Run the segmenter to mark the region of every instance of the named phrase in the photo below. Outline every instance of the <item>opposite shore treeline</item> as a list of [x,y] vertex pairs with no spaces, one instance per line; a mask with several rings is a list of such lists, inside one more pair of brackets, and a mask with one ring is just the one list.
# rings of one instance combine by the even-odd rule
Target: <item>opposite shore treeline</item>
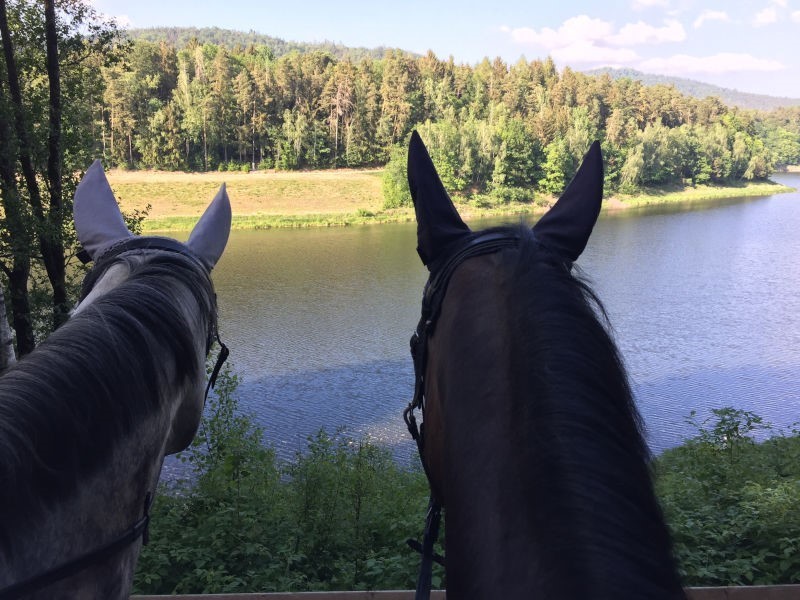
[[[800,163],[800,107],[760,113],[730,108],[713,98],[692,99],[667,86],[646,87],[629,79],[613,81],[607,76],[592,77],[566,69],[559,73],[551,60],[507,64],[498,59],[469,67],[428,55],[417,57],[392,49],[378,59],[366,52],[283,51],[279,45],[186,42],[179,47],[160,41],[129,41],[86,0],[11,0],[0,3],[0,206],[0,272],[20,357],[68,317],[80,270],[74,268],[77,245],[71,219],[71,202],[79,176],[94,158],[103,158],[106,166],[197,171],[264,168],[298,169],[387,165],[384,181],[385,207],[409,202],[403,181],[404,144],[411,129],[419,128],[448,190],[494,202],[539,200],[560,193],[592,139],[603,141],[607,192],[630,192],[639,188],[763,179],[782,165]],[[129,226],[138,231],[142,215],[134,213]]]
[[645,87],[635,80],[586,75],[566,68],[559,73],[551,59],[506,64],[498,58],[470,66],[439,59],[431,53],[418,58],[392,49],[382,57],[337,58],[323,51],[293,52],[277,57],[268,45],[233,46],[193,41],[180,46],[135,39],[122,49],[120,61],[97,70],[103,81],[91,101],[97,150],[110,166],[196,171],[263,168],[296,169],[376,166],[386,164],[396,146],[404,142],[412,128],[421,128],[448,188],[455,191],[508,193],[520,189],[551,194],[560,192],[592,140],[601,139],[606,157],[607,184],[612,190],[633,191],[642,186],[766,179],[776,168],[800,162],[800,107],[763,113],[727,107],[715,98],[693,99],[668,86]]

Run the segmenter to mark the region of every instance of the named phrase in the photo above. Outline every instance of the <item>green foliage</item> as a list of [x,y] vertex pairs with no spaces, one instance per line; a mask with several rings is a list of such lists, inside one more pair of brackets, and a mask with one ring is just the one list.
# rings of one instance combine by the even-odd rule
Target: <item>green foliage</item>
[[500,145],[496,154],[492,176],[493,193],[497,196],[504,199],[514,199],[515,193],[508,191],[515,188],[527,193],[522,196],[515,195],[519,198],[531,199],[536,182],[541,176],[540,165],[542,161],[541,152],[535,139],[526,129],[524,122],[516,118],[509,118],[501,121],[497,129]]
[[312,590],[409,588],[414,584],[419,557],[405,545],[405,539],[420,535],[428,491],[424,473],[398,468],[388,451],[364,439],[356,440],[340,432],[330,435],[322,431],[308,439],[307,449],[288,462],[278,461],[272,449],[264,446],[260,430],[237,410],[235,375],[227,368],[219,377],[215,393],[210,396],[200,433],[183,458],[192,475],[161,490],[153,509],[150,544],[142,551],[134,584],[135,594],[215,593],[255,591],[305,591]]
[[396,146],[392,151],[388,162],[382,176],[382,185],[384,200],[384,208],[389,209],[409,205],[411,204],[411,198],[407,175],[407,152],[405,148],[401,146]]
[[451,111],[450,118],[434,123],[429,121],[419,126],[418,130],[426,145],[445,189],[455,192],[464,191],[471,179],[471,175],[461,155],[463,137],[454,116]]
[[[321,431],[308,439],[306,449],[287,462],[277,460],[273,451],[263,444],[261,431],[238,411],[236,396],[237,377],[225,368],[212,395],[197,439],[183,457],[191,475],[164,488],[154,504],[150,544],[142,551],[134,585],[135,592],[149,594],[384,589],[413,588],[419,557],[405,546],[405,539],[419,536],[428,493],[424,473],[399,468],[386,449],[339,432],[331,435]],[[655,461],[656,489],[671,529],[685,585],[697,586],[799,583],[800,570],[800,429],[758,442],[754,436],[771,428],[752,412],[726,408],[713,410],[713,418],[699,423],[694,412],[688,420],[699,432],[682,446],[666,452]],[[434,585],[442,584],[442,572],[436,567]]]
[[[772,117],[730,108],[713,98],[693,99],[663,85],[646,87],[629,79],[608,80],[566,70],[560,75],[550,60],[507,64],[499,59],[472,67],[438,59],[432,52],[418,58],[393,50],[378,58],[310,48],[285,51],[279,39],[250,44],[231,45],[222,30],[197,30],[198,38],[190,41],[182,30],[138,32],[125,67],[105,68],[105,110],[99,140],[110,163],[133,167],[207,169],[232,163],[287,169],[377,166],[389,161],[392,150],[417,126],[430,149],[447,189],[465,195],[494,193],[497,201],[519,196],[512,188],[558,195],[592,140],[603,139],[612,148],[607,185],[632,192],[646,186],[733,181],[765,178],[778,166],[800,160],[800,137],[793,108]],[[388,206],[403,204],[397,194],[387,195]]]
[[569,152],[566,140],[560,138],[548,144],[545,148],[545,161],[542,168],[543,176],[539,181],[539,188],[543,193],[553,195],[560,195],[565,188],[576,168],[573,158]]
[[719,98],[728,105],[750,110],[774,110],[784,106],[796,104],[796,99],[743,92],[733,89],[721,87],[695,80],[663,75],[645,73],[629,68],[604,67],[587,71],[588,74],[600,76],[608,74],[613,80],[624,79],[635,80],[649,86],[657,86],[673,88],[683,94],[697,98],[705,98],[711,96]]
[[130,29],[126,31],[129,39],[156,43],[171,42],[181,49],[194,43],[219,45],[231,50],[238,48],[246,48],[250,51],[259,55],[263,60],[270,61],[293,52],[303,52],[322,51],[342,59],[360,60],[366,57],[381,58],[387,49],[381,47],[373,49],[345,47],[332,42],[312,43],[296,42],[261,34],[254,31],[244,32],[211,27],[198,28],[194,27],[155,27],[143,29]]
[[[101,68],[111,69],[119,54],[114,48],[119,30],[105,19],[85,0],[74,0],[58,3],[54,13],[48,13],[45,3],[28,0],[1,3],[0,12],[8,26],[8,34],[3,38],[4,56],[0,63],[0,166],[0,265],[16,339],[17,353],[21,355],[32,351],[36,343],[67,319],[78,288],[74,276],[82,271],[74,268],[77,243],[70,219],[73,194],[77,185],[77,175],[90,164],[94,151],[104,84]],[[48,28],[53,31],[57,48],[46,42]]]
[[698,423],[693,412],[689,420],[698,430],[698,434],[682,446],[665,452],[655,463],[656,488],[671,528],[676,550],[685,584],[699,586],[798,583],[800,579],[800,440],[795,429],[792,436],[778,435],[761,442],[755,440],[756,432],[770,430],[770,426],[754,413],[731,408],[713,409],[714,420]]

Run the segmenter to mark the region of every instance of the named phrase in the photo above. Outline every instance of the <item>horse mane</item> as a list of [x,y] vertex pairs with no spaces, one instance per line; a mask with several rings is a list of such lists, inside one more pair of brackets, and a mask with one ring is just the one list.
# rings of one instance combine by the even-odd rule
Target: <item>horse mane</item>
[[520,424],[515,445],[521,453],[519,464],[531,466],[528,472],[519,474],[530,498],[536,495],[536,508],[531,517],[537,540],[543,540],[543,575],[556,596],[568,581],[591,598],[622,598],[635,591],[636,597],[663,597],[665,590],[679,597],[681,589],[672,557],[670,538],[652,488],[649,451],[642,433],[642,421],[634,402],[623,362],[611,336],[604,307],[581,274],[573,275],[569,264],[540,244],[529,227],[497,228],[520,239],[518,251],[506,250],[504,263],[514,287],[508,303],[512,356],[510,388],[522,391],[516,395],[515,420]]
[[[210,279],[192,259],[173,252],[156,254],[143,262],[134,258],[122,257],[131,270],[128,278],[63,324],[33,352],[0,376],[0,515],[0,548],[23,525],[21,521],[74,492],[82,480],[99,470],[120,438],[131,433],[135,426],[167,400],[167,393],[201,376],[202,366],[197,364],[197,332],[205,336],[216,320],[216,300]],[[197,309],[186,303],[196,301]]]

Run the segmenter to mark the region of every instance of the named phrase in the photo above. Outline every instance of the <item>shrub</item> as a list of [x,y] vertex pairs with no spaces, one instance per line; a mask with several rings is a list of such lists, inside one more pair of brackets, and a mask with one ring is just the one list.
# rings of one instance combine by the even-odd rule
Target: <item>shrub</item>
[[529,203],[533,201],[535,197],[535,192],[531,189],[501,186],[493,187],[491,194],[501,203]]
[[382,185],[385,209],[397,208],[411,204],[411,199],[407,176],[407,151],[405,147],[397,146],[392,149],[389,161],[384,170],[382,178]]
[[800,446],[800,437],[780,434],[757,444],[754,432],[770,429],[760,417],[751,412],[731,408],[713,409],[713,422],[698,423],[693,412],[689,421],[698,428],[698,434],[682,446],[665,452],[656,462],[656,487],[672,532],[676,551],[685,584],[698,586],[796,583],[800,581]]
[[219,377],[216,391],[209,399],[200,434],[183,457],[191,473],[191,478],[162,488],[152,511],[150,544],[143,549],[134,583],[134,593],[153,594],[401,588],[413,587],[420,558],[404,544],[407,538],[420,535],[427,502],[427,481],[421,471],[404,469],[396,464],[388,451],[364,439],[357,440],[341,431],[331,435],[321,431],[308,439],[306,450],[285,463],[276,459],[274,451],[263,444],[261,431],[237,409],[235,375],[227,368]]

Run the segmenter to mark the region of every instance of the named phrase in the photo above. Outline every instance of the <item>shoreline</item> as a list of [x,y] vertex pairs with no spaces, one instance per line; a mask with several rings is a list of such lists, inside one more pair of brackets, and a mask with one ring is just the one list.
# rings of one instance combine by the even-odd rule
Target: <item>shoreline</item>
[[[234,209],[232,230],[257,230],[277,228],[340,227],[363,225],[412,222],[415,217],[413,207],[382,209],[381,169],[329,171],[233,173],[149,173],[118,171],[109,173],[109,179],[124,211],[141,210],[149,204],[153,206],[143,224],[143,233],[189,232],[221,183],[226,181]],[[721,186],[694,186],[647,189],[636,195],[617,195],[604,199],[602,211],[607,214],[620,214],[632,209],[665,205],[695,207],[725,199],[741,199],[793,192],[793,188],[769,180]],[[461,197],[453,196],[456,207],[465,220],[500,217],[536,216],[545,212],[557,198],[537,196],[533,202],[498,204],[489,196]]]

